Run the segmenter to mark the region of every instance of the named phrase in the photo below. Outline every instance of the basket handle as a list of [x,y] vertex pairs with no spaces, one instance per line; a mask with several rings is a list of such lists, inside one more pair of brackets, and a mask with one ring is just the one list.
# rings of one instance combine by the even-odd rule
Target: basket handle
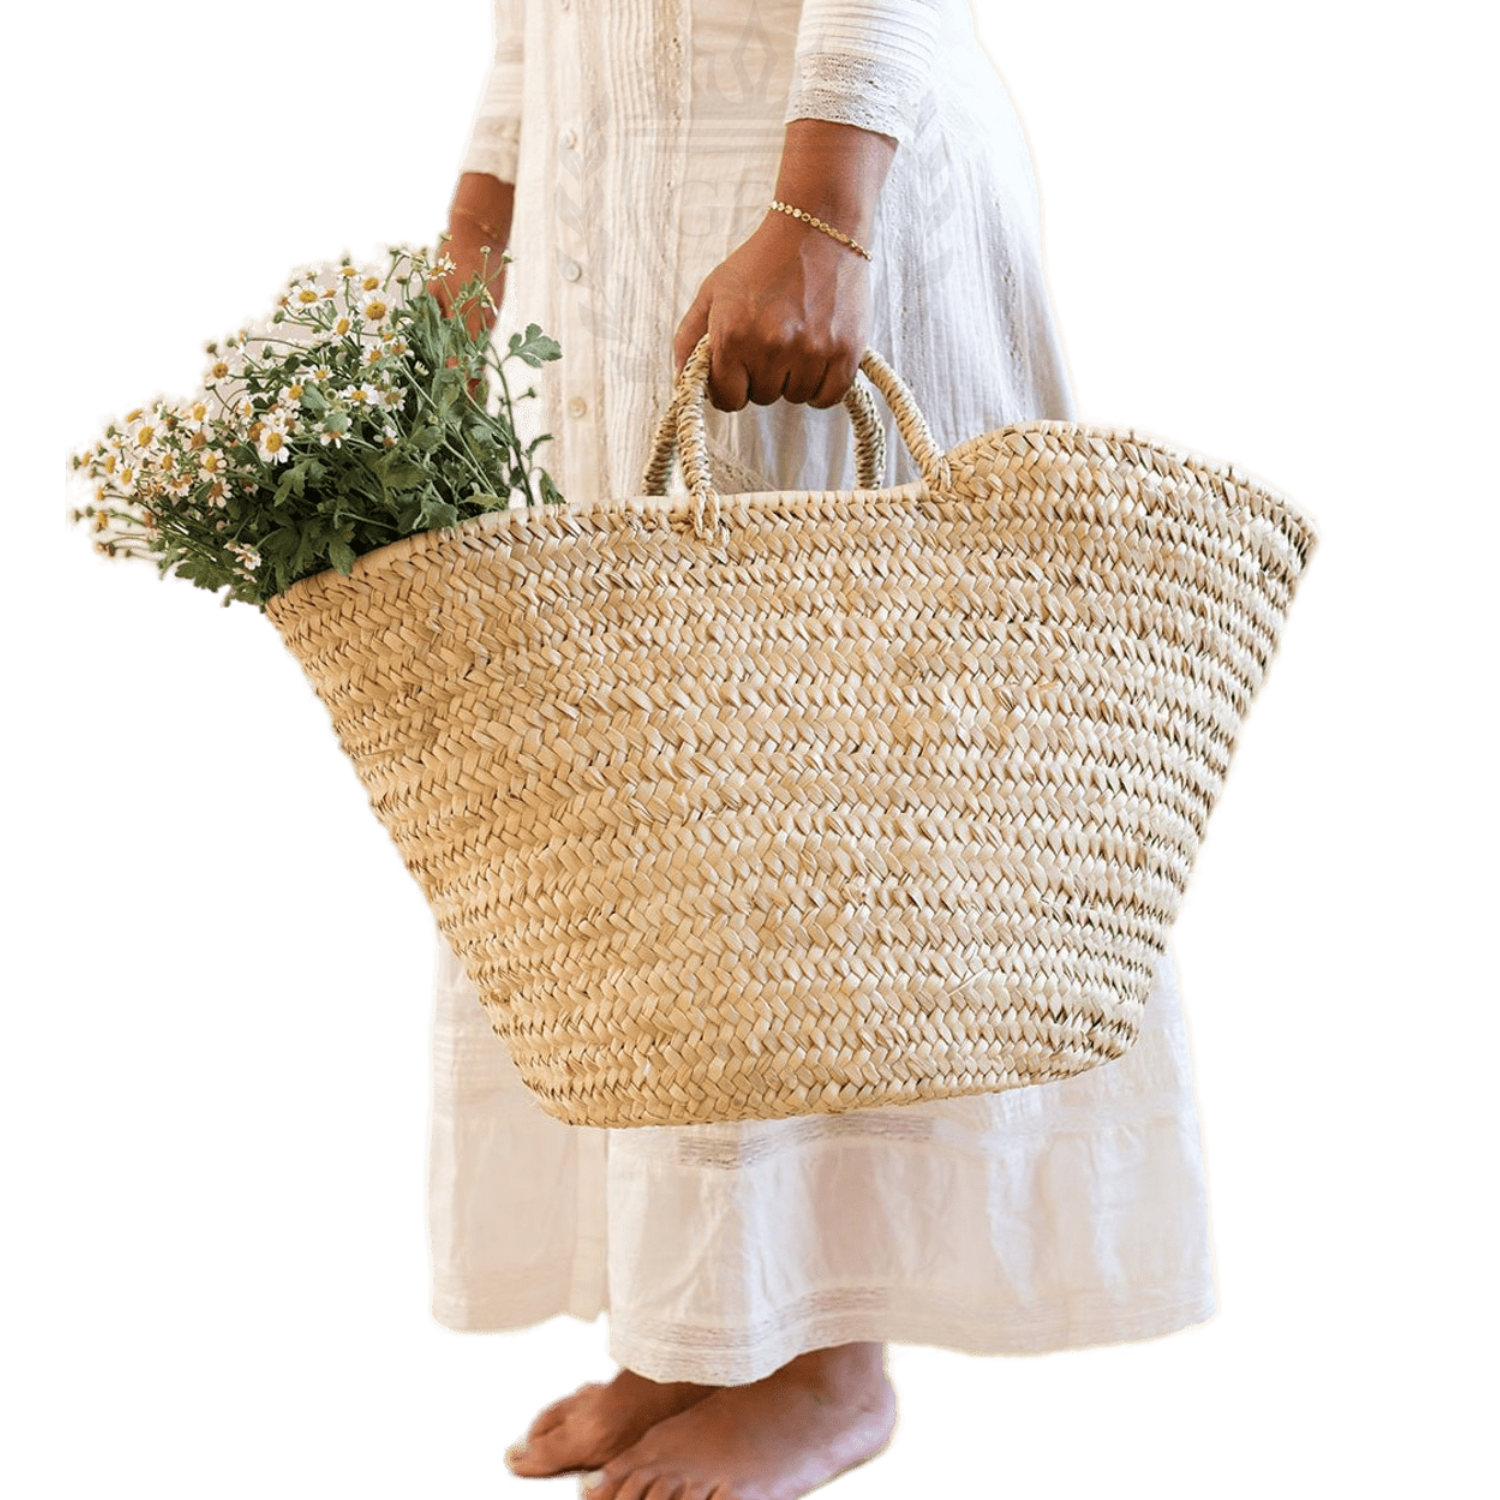
[[[710,536],[719,526],[719,499],[711,484],[703,412],[709,366],[709,335],[704,335],[685,362],[672,397],[655,436],[641,494],[663,493],[675,450],[679,455],[685,482],[694,500],[694,532],[701,539]],[[898,429],[929,490],[945,489],[949,481],[948,465],[909,389],[879,354],[867,348],[858,366],[880,390],[896,418]],[[878,477],[884,461],[884,434],[868,390],[856,379],[843,401],[854,425],[860,489],[878,489]]]
[[[885,435],[868,388],[856,381],[842,399],[853,425],[856,445],[857,483],[862,489],[879,488],[885,458]],[[652,445],[652,450],[639,493],[649,495],[663,494],[671,470],[672,459],[677,450],[679,418],[683,403],[690,395],[692,387],[680,375],[672,398],[658,426]]]

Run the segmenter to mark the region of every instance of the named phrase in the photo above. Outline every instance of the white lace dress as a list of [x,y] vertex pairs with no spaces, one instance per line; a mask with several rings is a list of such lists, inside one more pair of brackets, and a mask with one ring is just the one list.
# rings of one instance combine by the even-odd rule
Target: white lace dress
[[[438,940],[429,1185],[434,1317],[455,1330],[514,1330],[563,1313],[590,1320],[609,1312],[611,1356],[651,1379],[746,1384],[807,1350],[861,1339],[921,1343],[978,1354],[1033,1352],[1158,1336],[1212,1316],[1214,1298],[1204,1179],[1187,1038],[1170,951],[1160,961],[1141,1037],[1124,1058],[1058,1083],[985,1096],[769,1122],[613,1131],[560,1124],[528,1094],[455,957]],[[672,381],[672,336],[703,278],[755,228],[773,194],[785,120],[807,116],[859,125],[899,140],[872,234],[874,321],[870,341],[907,380],[943,447],[1005,422],[1072,414],[1040,264],[1037,201],[1023,138],[999,79],[976,41],[967,0],[599,0],[496,0],[497,55],[462,166],[517,183],[511,264],[497,337],[534,321],[560,340],[565,358],[525,377],[539,392],[522,421],[526,434],[553,433],[537,454],[572,501],[633,494]],[[855,479],[847,414],[782,404],[706,414],[714,471],[721,490],[845,486]],[[887,484],[918,477],[892,422],[887,417]]]

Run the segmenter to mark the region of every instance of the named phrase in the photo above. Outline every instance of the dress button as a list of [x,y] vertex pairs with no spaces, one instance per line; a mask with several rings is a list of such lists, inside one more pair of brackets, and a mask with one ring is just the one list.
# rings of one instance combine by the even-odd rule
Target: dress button
[[577,145],[577,137],[575,131],[570,128],[566,128],[561,132],[560,139],[560,143],[563,149],[567,150],[571,150]]
[[566,259],[559,270],[565,280],[572,282],[577,281],[582,273],[582,269],[576,261]]
[[587,403],[583,398],[575,396],[568,401],[567,408],[569,414],[575,418],[584,416],[587,411]]

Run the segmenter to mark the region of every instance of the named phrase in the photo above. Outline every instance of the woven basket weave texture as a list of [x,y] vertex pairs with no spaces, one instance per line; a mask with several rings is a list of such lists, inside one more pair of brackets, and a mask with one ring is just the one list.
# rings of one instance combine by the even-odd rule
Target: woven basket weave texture
[[[909,391],[872,350],[860,367],[887,399],[922,479],[874,490],[879,434],[862,381],[847,403],[860,437],[861,489],[717,496],[702,443],[707,340],[687,363],[654,445],[642,495],[606,506],[505,511],[404,541],[292,587],[267,610],[330,711],[339,739],[532,1091],[549,1114],[571,1123],[613,1127],[778,1118],[989,1092],[1061,1078],[1119,1056],[1129,1047],[1249,705],[1261,685],[1316,538],[1311,522],[1288,499],[1230,469],[1124,432],[1046,421],[1001,428],[939,453]],[[663,496],[675,448],[690,496]]]

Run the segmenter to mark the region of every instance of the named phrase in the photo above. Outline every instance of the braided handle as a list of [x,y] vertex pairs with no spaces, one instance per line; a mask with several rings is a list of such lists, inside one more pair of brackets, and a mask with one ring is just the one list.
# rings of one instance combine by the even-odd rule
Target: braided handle
[[[694,500],[694,530],[699,539],[712,535],[719,525],[719,499],[711,484],[703,412],[709,366],[709,339],[705,334],[686,361],[672,399],[657,432],[642,494],[663,493],[674,447],[681,461],[684,480]],[[927,423],[905,383],[873,349],[866,349],[859,367],[884,396],[897,421],[898,429],[929,490],[945,489],[949,481],[948,465],[936,444]],[[861,489],[878,488],[878,466],[883,466],[883,428],[876,418],[871,395],[857,380],[843,400],[855,425]],[[865,423],[879,437],[875,463],[866,471],[863,435]]]
[[[850,417],[854,432],[858,487],[865,489],[880,488],[885,463],[885,434],[868,388],[856,381],[842,399]],[[663,494],[670,475],[673,456],[677,452],[680,416],[684,403],[694,395],[693,385],[685,379],[686,364],[670,402],[658,426],[639,493],[645,495]],[[701,406],[707,376],[696,392],[699,406],[698,421],[702,424]]]

